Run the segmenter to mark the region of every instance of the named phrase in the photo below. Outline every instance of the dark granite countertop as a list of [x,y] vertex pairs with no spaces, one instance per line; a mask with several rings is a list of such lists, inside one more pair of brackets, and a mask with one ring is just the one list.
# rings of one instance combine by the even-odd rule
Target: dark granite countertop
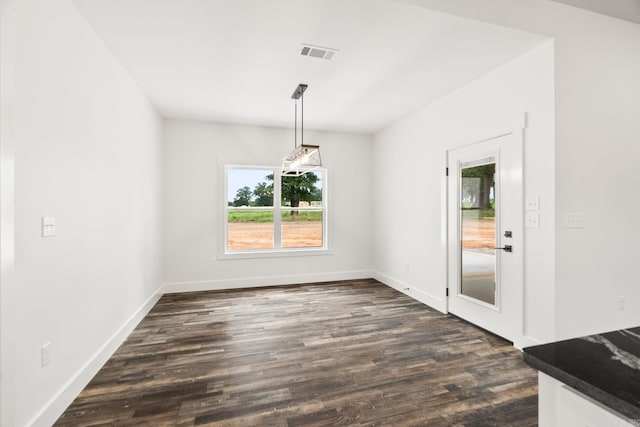
[[524,361],[534,368],[562,382],[606,406],[631,419],[640,419],[640,327],[627,329],[525,348],[523,354]]

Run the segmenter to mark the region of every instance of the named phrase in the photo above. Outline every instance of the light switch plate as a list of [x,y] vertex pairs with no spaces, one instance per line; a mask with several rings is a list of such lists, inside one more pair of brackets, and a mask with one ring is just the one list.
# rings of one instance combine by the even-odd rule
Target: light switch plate
[[56,218],[54,217],[42,217],[42,237],[52,237],[56,235]]
[[525,204],[525,209],[528,210],[539,210],[539,198],[537,197],[526,197]]
[[525,221],[525,226],[528,228],[538,228],[539,226],[539,214],[530,213],[526,214]]

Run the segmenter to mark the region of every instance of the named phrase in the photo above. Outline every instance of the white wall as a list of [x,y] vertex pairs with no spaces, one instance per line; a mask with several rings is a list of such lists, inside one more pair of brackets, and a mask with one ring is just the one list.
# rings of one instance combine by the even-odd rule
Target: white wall
[[[636,197],[638,180],[637,168],[640,155],[640,123],[638,119],[640,91],[640,26],[575,9],[584,17],[567,35],[558,36],[557,103],[558,116],[556,160],[557,164],[556,291],[558,336],[564,338],[640,325],[640,289],[637,269],[640,235],[636,213],[640,211],[640,198]],[[565,216],[571,212],[584,212],[586,227],[578,230],[565,228]],[[625,311],[619,311],[619,296],[625,297]]]
[[[547,0],[516,2],[508,0],[408,0],[407,2],[458,15],[551,36],[555,43],[556,127],[556,185],[555,274],[556,326],[557,338],[565,338],[633,326],[640,324],[640,288],[637,284],[637,244],[640,234],[635,213],[640,210],[640,198],[634,197],[637,185],[637,159],[640,152],[640,123],[637,104],[640,93],[640,25],[620,20]],[[585,217],[585,229],[566,229],[565,224],[566,213],[583,212]],[[625,309],[620,311],[619,296],[625,296]]]
[[374,170],[385,172],[373,176],[377,196],[374,200],[374,265],[381,279],[402,289],[411,288],[407,293],[441,310],[445,311],[446,259],[442,238],[443,208],[442,197],[446,150],[511,131],[517,118],[527,112],[528,124],[524,134],[525,160],[525,196],[540,197],[540,228],[525,230],[525,335],[533,340],[544,341],[553,339],[553,276],[554,176],[552,167],[554,154],[553,115],[553,42],[549,41],[522,56],[465,86],[374,136]]
[[[158,290],[162,281],[162,128],[160,118],[125,71],[109,52],[68,0],[22,0],[2,9],[2,49],[3,108],[2,143],[2,196],[14,190],[10,179],[15,178],[15,202],[2,207],[3,268],[0,299],[2,319],[2,426],[49,425],[81,389],[122,336],[115,335]],[[57,237],[40,238],[40,220],[43,215],[57,217]],[[41,368],[40,347],[47,342],[51,342],[51,364]],[[15,239],[7,245],[5,241],[15,225]],[[5,167],[15,163],[14,177]],[[15,213],[15,223],[8,220]]]
[[165,273],[166,291],[227,288],[231,287],[293,283],[369,276],[371,265],[371,200],[373,196],[371,184],[371,137],[349,134],[305,131],[305,142],[320,145],[323,165],[328,168],[328,187],[329,255],[280,257],[276,258],[235,260],[217,259],[221,248],[221,205],[224,201],[222,184],[224,164],[239,164],[273,166],[280,165],[282,157],[293,149],[293,130],[285,129],[179,121],[167,121],[164,128],[165,144]]

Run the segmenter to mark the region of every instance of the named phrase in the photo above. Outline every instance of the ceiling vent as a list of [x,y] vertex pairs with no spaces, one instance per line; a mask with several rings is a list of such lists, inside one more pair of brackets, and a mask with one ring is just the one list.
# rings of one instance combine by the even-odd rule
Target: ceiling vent
[[339,51],[336,49],[307,44],[302,43],[301,55],[320,59],[331,60],[335,55]]

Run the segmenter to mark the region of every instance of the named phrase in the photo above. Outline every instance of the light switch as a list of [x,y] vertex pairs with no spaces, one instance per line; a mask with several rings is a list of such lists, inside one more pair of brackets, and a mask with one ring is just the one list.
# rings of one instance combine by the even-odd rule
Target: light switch
[[566,216],[566,228],[583,228],[585,227],[584,222],[584,214],[582,213],[568,213]]
[[42,217],[42,237],[52,237],[56,235],[56,218],[54,217]]
[[539,210],[539,198],[537,197],[526,197],[525,204],[525,209],[528,210]]
[[538,214],[528,213],[530,214],[526,214],[525,223],[526,227],[529,228],[538,228],[539,226],[539,216]]

